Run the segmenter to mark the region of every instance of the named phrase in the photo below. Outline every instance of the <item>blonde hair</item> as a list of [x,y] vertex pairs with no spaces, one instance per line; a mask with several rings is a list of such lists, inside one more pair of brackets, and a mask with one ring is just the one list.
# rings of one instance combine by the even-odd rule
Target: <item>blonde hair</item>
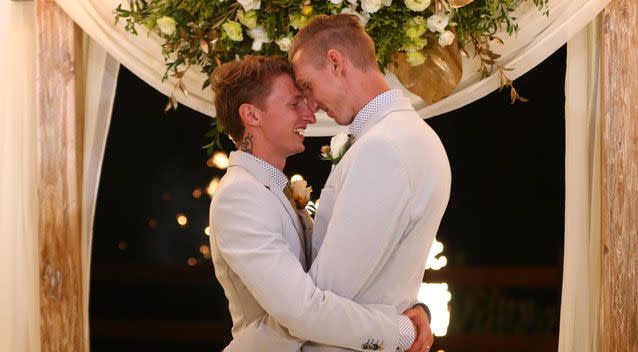
[[306,56],[311,58],[313,66],[319,69],[324,67],[326,63],[325,57],[328,50],[335,49],[345,54],[355,67],[363,71],[373,68],[378,68],[374,43],[356,16],[346,14],[320,15],[314,18],[294,36],[287,56],[291,61],[297,52],[302,48]]

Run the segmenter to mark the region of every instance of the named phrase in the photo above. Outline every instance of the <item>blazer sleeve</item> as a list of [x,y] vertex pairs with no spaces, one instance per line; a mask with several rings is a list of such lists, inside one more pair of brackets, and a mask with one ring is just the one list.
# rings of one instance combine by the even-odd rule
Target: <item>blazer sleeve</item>
[[349,299],[353,299],[378,277],[380,272],[402,238],[410,219],[408,203],[411,192],[405,166],[392,143],[378,135],[359,142],[366,144],[360,146],[343,166],[348,168],[337,186],[332,215],[328,223],[325,237],[317,256],[309,271],[317,286]]
[[[261,185],[257,187],[237,182],[221,189],[215,195],[211,209],[212,234],[222,256],[229,266],[239,277],[260,304],[273,318],[265,317],[255,322],[237,336],[231,347],[233,351],[254,351],[259,350],[296,351],[305,340],[362,351],[362,344],[371,339],[389,342],[397,339],[398,328],[396,318],[398,314],[395,307],[387,305],[360,305],[348,299],[317,287],[310,276],[305,272],[298,259],[290,250],[282,234],[281,213],[286,210],[282,207],[272,206],[274,198],[280,204],[275,195]],[[278,326],[276,322],[287,328],[296,339],[286,333],[286,329]]]

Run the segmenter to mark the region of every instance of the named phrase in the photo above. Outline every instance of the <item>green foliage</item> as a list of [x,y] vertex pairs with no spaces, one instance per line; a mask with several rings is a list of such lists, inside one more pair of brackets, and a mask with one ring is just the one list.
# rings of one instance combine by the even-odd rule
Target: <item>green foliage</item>
[[[264,42],[258,54],[287,56],[275,41],[285,37],[292,38],[298,29],[298,25],[302,25],[318,14],[331,14],[345,11],[356,11],[365,17],[370,16],[365,29],[373,39],[377,50],[377,59],[382,70],[393,62],[395,54],[415,47],[415,43],[438,45],[436,39],[439,34],[431,28],[423,33],[421,38],[409,38],[405,29],[409,22],[416,16],[428,18],[438,11],[444,12],[449,18],[449,25],[444,29],[455,31],[460,49],[479,55],[483,63],[483,74],[490,73],[499,56],[490,50],[489,44],[496,32],[503,29],[510,35],[517,31],[518,26],[512,14],[521,0],[476,0],[466,6],[456,9],[450,6],[446,0],[433,0],[430,6],[423,11],[412,11],[405,0],[393,0],[390,4],[371,14],[364,13],[358,1],[353,5],[346,0],[336,4],[328,0],[313,2],[301,0],[262,0],[257,12],[257,26],[264,29],[271,41]],[[178,87],[184,90],[180,79],[191,66],[199,66],[203,75],[202,90],[210,86],[210,77],[215,68],[225,62],[253,53],[253,39],[249,34],[251,29],[242,24],[242,37],[228,36],[222,26],[227,21],[239,21],[238,11],[244,13],[241,5],[235,0],[129,0],[128,9],[120,5],[114,10],[116,24],[121,19],[125,20],[125,29],[136,36],[140,26],[144,27],[148,36],[152,30],[163,38],[162,53],[167,66],[163,79],[173,76],[179,80]],[[538,9],[546,14],[548,0],[532,0]],[[166,27],[166,21],[175,25]]]

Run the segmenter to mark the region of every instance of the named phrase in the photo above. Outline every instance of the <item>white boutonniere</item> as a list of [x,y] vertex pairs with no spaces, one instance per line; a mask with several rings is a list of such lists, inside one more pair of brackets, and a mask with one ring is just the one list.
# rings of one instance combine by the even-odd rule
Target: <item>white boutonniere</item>
[[305,209],[307,204],[310,200],[310,196],[312,192],[312,187],[308,187],[306,180],[299,180],[297,181],[293,181],[289,186],[294,204],[295,204],[298,209]]
[[330,161],[336,165],[341,159],[343,157],[354,141],[354,136],[342,132],[336,135],[331,139],[330,146],[326,145],[322,146],[321,151],[321,159]]

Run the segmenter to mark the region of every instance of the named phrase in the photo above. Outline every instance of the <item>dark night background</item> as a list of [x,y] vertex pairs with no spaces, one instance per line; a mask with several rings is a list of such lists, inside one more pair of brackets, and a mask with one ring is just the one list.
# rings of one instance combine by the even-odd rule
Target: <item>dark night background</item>
[[[448,351],[556,351],[557,342],[562,265],[564,190],[564,92],[565,48],[563,48],[515,82],[516,90],[531,101],[509,105],[508,92],[497,92],[458,110],[426,120],[438,133],[445,146],[452,168],[452,195],[437,237],[446,246],[443,253],[448,259],[447,267],[437,272],[427,271],[426,281],[447,282],[452,293],[450,323],[447,336],[436,339],[435,347]],[[223,291],[215,279],[208,251],[208,237],[205,233],[210,199],[205,190],[212,178],[223,176],[223,171],[206,166],[207,157],[201,146],[208,142],[203,136],[210,120],[184,106],[166,114],[162,112],[167,98],[122,67],[120,74],[101,178],[95,221],[92,255],[92,279],[90,297],[92,351],[213,351],[220,350],[230,339],[230,320]],[[320,146],[329,143],[328,137],[306,139],[306,152],[289,159],[285,171],[287,175],[302,174],[318,195],[329,173],[330,165],[318,159]],[[181,228],[175,219],[178,213],[188,216],[188,224]],[[192,193],[198,187],[204,194],[196,199]]]

